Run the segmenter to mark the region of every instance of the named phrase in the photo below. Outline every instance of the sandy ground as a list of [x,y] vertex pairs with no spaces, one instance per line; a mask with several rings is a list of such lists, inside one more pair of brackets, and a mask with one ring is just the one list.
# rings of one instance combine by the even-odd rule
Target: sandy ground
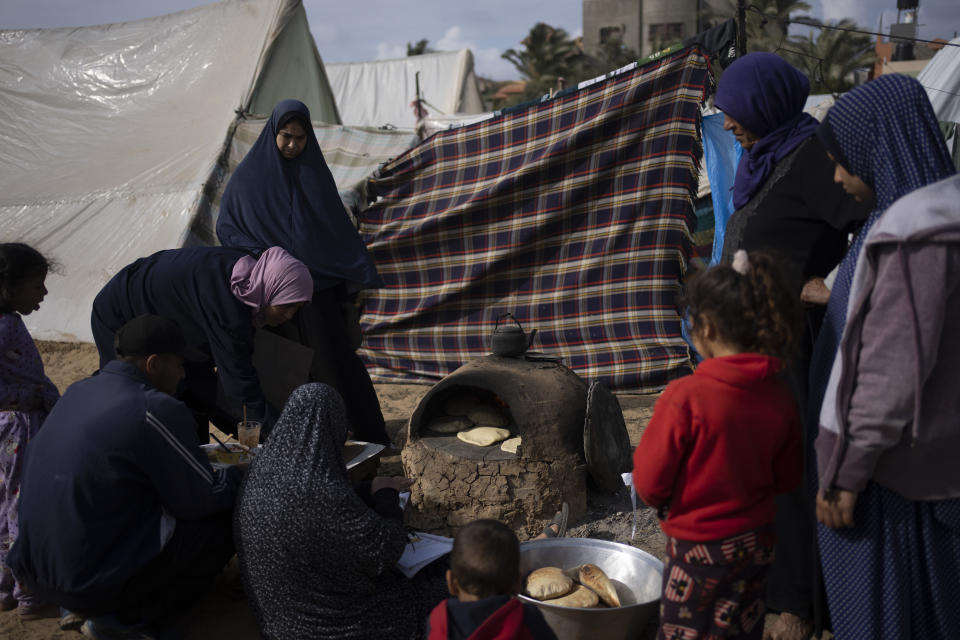
[[[212,638],[254,639],[260,637],[240,585],[239,574],[234,560],[227,568],[204,599],[180,615],[174,626],[185,638],[198,640]],[[606,495],[596,492],[588,493],[588,513],[578,521],[569,523],[568,536],[600,538],[633,545],[659,557],[663,557],[664,539],[652,510],[642,509],[637,512],[637,533],[631,540],[633,516],[629,494],[625,489],[616,495]],[[48,375],[62,392],[73,382],[90,374],[99,367],[94,345],[78,343],[37,342]],[[391,438],[396,446],[402,446],[406,422],[420,399],[430,388],[426,385],[385,384],[376,387]],[[26,622],[21,621],[15,611],[0,613],[0,638],[11,640],[38,640],[48,638],[82,638],[79,632],[62,632],[57,625],[56,612],[51,607],[50,618]],[[655,395],[619,395],[632,446],[636,445],[651,415]],[[381,472],[401,474],[399,455],[383,459]],[[642,635],[649,636],[651,629],[646,629]]]

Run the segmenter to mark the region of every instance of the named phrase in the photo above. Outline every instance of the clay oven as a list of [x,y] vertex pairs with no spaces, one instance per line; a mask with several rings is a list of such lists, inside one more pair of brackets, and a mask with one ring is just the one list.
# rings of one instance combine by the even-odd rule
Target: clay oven
[[[436,384],[421,400],[408,424],[408,442],[401,455],[406,475],[417,479],[412,489],[412,508],[408,512],[408,524],[427,531],[448,532],[478,518],[495,518],[530,536],[537,534],[564,499],[569,504],[571,520],[579,517],[586,511],[586,467],[584,459],[584,422],[587,409],[588,386],[580,377],[554,359],[532,356],[514,358],[489,355],[467,363]],[[515,454],[497,444],[482,447],[462,442],[455,432],[440,433],[434,427],[466,413],[463,404],[484,408],[479,415],[499,414],[500,427],[509,430],[509,438],[521,437]]]

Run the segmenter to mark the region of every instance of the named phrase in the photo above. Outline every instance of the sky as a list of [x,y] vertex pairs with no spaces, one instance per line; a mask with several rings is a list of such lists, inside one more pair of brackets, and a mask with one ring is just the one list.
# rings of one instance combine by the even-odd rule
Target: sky
[[[500,54],[508,48],[517,48],[532,26],[541,21],[566,30],[573,36],[582,35],[582,0],[347,0],[304,0],[308,20],[322,58],[329,62],[348,62],[401,57],[406,54],[406,45],[427,37],[431,48],[438,50],[469,48],[473,51],[478,75],[498,80],[517,79],[516,70]],[[141,19],[207,4],[207,0],[1,0],[0,5],[0,29],[39,28],[92,25]],[[884,33],[896,18],[896,0],[807,0],[815,17],[830,20],[852,18],[863,28],[874,32],[882,19]],[[956,0],[920,0],[920,38],[951,38],[960,30],[960,2]]]

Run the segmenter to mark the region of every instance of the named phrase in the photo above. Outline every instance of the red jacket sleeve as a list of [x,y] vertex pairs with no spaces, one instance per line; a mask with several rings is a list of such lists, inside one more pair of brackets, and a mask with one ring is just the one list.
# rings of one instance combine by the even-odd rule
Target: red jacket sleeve
[[667,387],[656,403],[653,415],[633,455],[633,481],[636,492],[648,506],[659,508],[670,500],[681,463],[685,458],[691,445],[690,412],[675,384]]

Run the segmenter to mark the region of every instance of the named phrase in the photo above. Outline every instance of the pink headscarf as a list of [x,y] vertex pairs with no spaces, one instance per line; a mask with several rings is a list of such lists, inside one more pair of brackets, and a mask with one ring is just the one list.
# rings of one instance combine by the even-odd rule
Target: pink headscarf
[[255,313],[267,306],[272,306],[311,301],[313,292],[313,280],[306,266],[280,247],[271,247],[262,253],[257,260],[249,256],[245,256],[236,262],[231,275],[231,290],[236,298],[252,308]]

